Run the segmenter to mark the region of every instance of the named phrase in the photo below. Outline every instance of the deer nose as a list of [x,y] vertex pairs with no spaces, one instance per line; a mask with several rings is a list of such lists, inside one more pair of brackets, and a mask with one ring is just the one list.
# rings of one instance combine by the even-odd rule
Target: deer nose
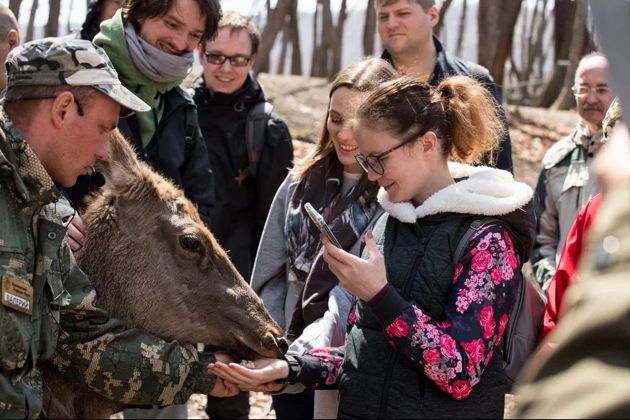
[[276,344],[278,347],[281,354],[284,355],[288,351],[289,345],[288,341],[285,337],[281,337],[276,340]]
[[278,352],[278,356],[284,355],[287,352],[289,345],[288,341],[283,337],[277,334],[273,331],[268,331],[265,335],[266,341],[271,344],[272,342]]

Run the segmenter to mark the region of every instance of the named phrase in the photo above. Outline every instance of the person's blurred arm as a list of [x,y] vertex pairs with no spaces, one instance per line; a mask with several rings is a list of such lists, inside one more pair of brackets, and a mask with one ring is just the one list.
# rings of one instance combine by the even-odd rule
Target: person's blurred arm
[[578,281],[578,267],[582,257],[586,240],[592,224],[599,209],[602,199],[602,195],[598,194],[591,200],[584,207],[577,216],[575,221],[570,230],[564,245],[555,274],[550,283],[547,293],[547,303],[543,321],[543,330],[541,336],[543,339],[554,328],[558,320],[558,314],[567,288]]
[[256,256],[250,283],[251,287],[261,298],[267,310],[275,321],[284,329],[285,325],[285,301],[287,293],[287,262],[288,255],[286,235],[284,231],[288,198],[293,180],[289,174],[279,188],[273,200],[262,235]]
[[560,322],[543,343],[551,341],[557,343],[557,348],[535,359],[527,366],[516,390],[519,402],[517,418],[626,418],[630,412],[630,353],[628,349],[630,345],[630,231],[630,165],[630,137],[624,128],[616,133],[597,158],[594,170],[604,188],[604,198],[592,231],[585,260],[580,271],[580,281],[571,288],[566,295]]

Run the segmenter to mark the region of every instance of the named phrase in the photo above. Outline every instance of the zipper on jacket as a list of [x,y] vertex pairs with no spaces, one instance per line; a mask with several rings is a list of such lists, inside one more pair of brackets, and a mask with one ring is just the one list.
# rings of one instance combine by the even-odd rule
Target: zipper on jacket
[[[378,418],[385,418],[387,411],[387,402],[389,398],[390,384],[393,371],[393,367],[398,358],[398,349],[392,349],[394,350],[388,361],[383,384],[383,391],[379,408],[379,413]],[[408,275],[403,288],[403,298],[408,301],[413,278],[419,264],[420,258],[424,252],[424,245],[421,250],[419,250],[415,257],[413,266]]]

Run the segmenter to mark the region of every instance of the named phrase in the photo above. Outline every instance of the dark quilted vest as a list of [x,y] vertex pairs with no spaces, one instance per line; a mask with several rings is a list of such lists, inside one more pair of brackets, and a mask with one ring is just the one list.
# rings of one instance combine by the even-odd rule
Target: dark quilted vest
[[[343,371],[339,381],[340,395],[339,418],[502,418],[506,385],[499,356],[495,356],[468,398],[460,401],[456,400],[436,387],[420,369],[414,367],[388,344],[379,321],[365,302],[360,302],[357,314],[357,322],[348,336]],[[389,216],[385,231],[385,257],[388,280],[405,300],[417,303],[420,308],[434,319],[440,321],[445,320],[444,307],[449,297],[454,270],[453,256],[460,239],[476,217],[457,214],[441,214],[420,219],[414,224],[404,224]]]

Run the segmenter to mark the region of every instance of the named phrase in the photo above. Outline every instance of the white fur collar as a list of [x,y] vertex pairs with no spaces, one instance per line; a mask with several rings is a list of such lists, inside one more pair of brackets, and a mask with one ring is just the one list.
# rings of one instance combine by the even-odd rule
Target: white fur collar
[[527,184],[515,181],[511,173],[507,171],[484,166],[475,167],[454,162],[449,162],[449,169],[453,178],[467,178],[438,191],[431,196],[422,204],[415,208],[411,202],[392,203],[389,199],[388,193],[382,188],[378,192],[378,200],[382,207],[392,216],[404,223],[414,223],[416,219],[440,213],[447,212],[489,216],[495,216],[507,214],[527,204],[533,195],[533,191]]

